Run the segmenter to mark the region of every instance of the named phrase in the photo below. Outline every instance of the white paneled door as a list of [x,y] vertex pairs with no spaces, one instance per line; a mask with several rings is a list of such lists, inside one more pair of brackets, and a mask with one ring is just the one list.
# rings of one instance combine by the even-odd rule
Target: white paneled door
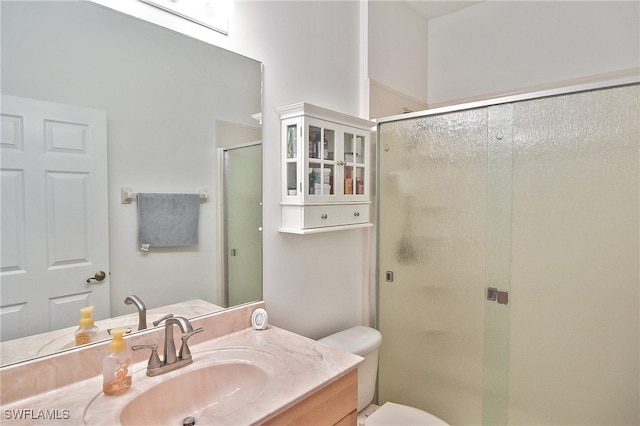
[[[8,340],[77,324],[82,306],[95,305],[95,319],[108,317],[110,312],[109,275],[107,173],[107,133],[105,112],[87,108],[3,95],[1,107],[1,228],[2,242],[0,280],[0,310],[1,340]],[[88,280],[101,271],[107,275],[103,280]]]

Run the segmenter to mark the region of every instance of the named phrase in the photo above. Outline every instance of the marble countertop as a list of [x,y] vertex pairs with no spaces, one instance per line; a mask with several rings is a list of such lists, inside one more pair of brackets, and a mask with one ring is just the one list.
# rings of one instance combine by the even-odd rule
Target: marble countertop
[[[78,326],[74,326],[8,341],[0,343],[0,365],[7,365],[50,354],[75,347],[75,332]],[[149,329],[153,327],[152,322],[170,313],[176,316],[183,316],[192,317],[218,311],[224,308],[200,299],[195,299],[187,301],[147,310],[147,324]],[[138,312],[101,320],[96,320],[95,324],[98,328],[98,335],[94,341],[110,340],[107,330],[118,327],[130,327],[133,331],[137,331]]]
[[[191,346],[194,363],[178,370],[155,377],[146,377],[146,361],[135,363],[132,388],[120,396],[107,396],[102,393],[102,377],[99,375],[12,403],[2,407],[3,424],[65,424],[112,425],[120,423],[120,412],[127,403],[154,385],[199,368],[211,361],[209,355],[235,349],[243,350],[249,348],[269,355],[263,358],[270,380],[269,385],[241,409],[217,418],[218,424],[250,425],[259,424],[281,413],[321,388],[343,376],[357,367],[362,358],[276,327],[270,326],[265,330],[255,330],[248,328]],[[183,413],[178,413],[179,419],[168,419],[168,424],[179,424]],[[167,401],[171,400],[172,394],[166,394]]]

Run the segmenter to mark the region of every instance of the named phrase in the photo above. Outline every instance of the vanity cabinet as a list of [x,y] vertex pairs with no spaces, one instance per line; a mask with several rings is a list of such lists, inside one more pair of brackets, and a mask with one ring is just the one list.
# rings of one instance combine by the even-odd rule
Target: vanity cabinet
[[355,426],[357,422],[357,406],[358,388],[357,369],[349,373],[319,390],[297,404],[265,423],[264,426],[277,425],[320,425]]
[[305,103],[278,108],[281,121],[282,145],[282,223],[281,232],[302,234],[370,226],[370,193],[371,189],[370,150],[371,130],[375,123]]

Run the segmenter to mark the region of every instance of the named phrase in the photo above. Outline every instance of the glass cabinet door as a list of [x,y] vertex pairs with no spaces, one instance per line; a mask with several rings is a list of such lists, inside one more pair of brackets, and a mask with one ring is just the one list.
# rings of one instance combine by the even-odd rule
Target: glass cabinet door
[[366,151],[366,136],[363,134],[357,134],[349,131],[345,131],[343,140],[344,152],[344,195],[350,198],[352,196],[365,196],[365,189],[368,190],[367,184]]
[[329,123],[325,123],[319,120],[305,119],[305,136],[307,155],[307,159],[305,171],[308,182],[305,194],[305,201],[320,202],[335,199],[337,193],[335,187],[337,167],[336,166],[336,148],[337,126],[332,128]]
[[284,165],[285,169],[284,178],[285,186],[284,188],[283,199],[287,199],[287,197],[297,197],[299,193],[302,189],[299,184],[298,173],[298,157],[300,149],[298,145],[299,143],[298,137],[299,133],[299,120],[289,120],[283,124],[286,141],[286,151]]

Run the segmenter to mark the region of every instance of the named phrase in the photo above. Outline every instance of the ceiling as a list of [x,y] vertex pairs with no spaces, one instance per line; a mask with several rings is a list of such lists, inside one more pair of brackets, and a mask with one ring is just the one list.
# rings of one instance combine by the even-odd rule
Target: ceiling
[[404,0],[407,4],[418,12],[427,19],[431,19],[452,13],[458,10],[483,2],[485,0],[475,1],[442,0]]

